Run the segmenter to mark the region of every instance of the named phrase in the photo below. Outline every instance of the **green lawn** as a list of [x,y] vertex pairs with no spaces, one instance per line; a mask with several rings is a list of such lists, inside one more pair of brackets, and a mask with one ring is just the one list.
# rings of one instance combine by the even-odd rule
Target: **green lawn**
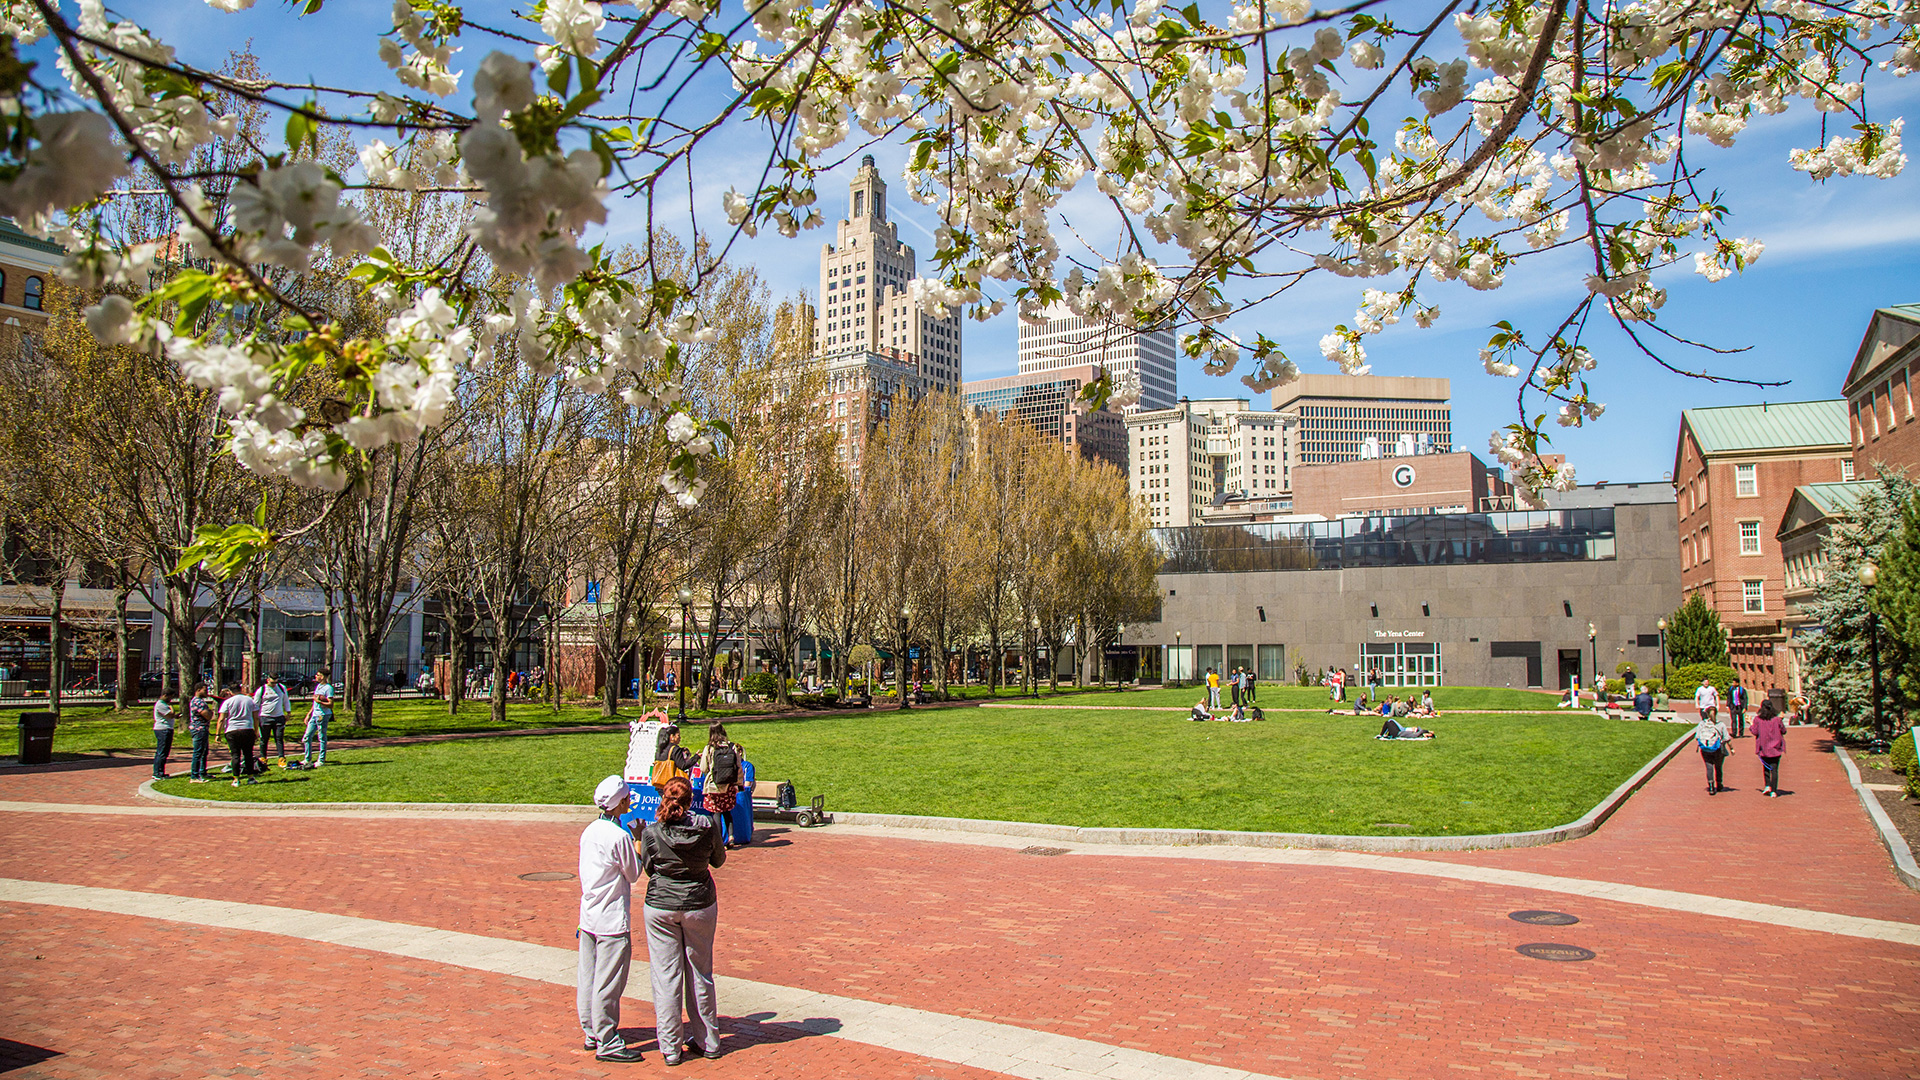
[[[1668,725],[1603,720],[1589,715],[1531,716],[1451,715],[1436,723],[1441,738],[1425,743],[1376,741],[1378,721],[1364,718],[1294,716],[1245,725],[1193,724],[1174,714],[1151,712],[992,709],[928,711],[744,722],[729,727],[765,779],[793,779],[803,799],[823,793],[832,809],[1105,826],[1182,827],[1348,834],[1460,834],[1544,828],[1576,819],[1675,737]],[[596,780],[622,767],[625,739],[616,734],[571,734],[335,751],[341,765],[313,773],[275,773],[268,782],[238,789],[170,780],[158,786],[172,794],[266,802],[348,801],[585,803]]]
[[[1444,713],[1456,710],[1552,710],[1563,695],[1535,690],[1477,687],[1433,687],[1436,707]],[[1116,692],[1091,691],[1072,696],[1069,703],[1083,705],[1179,706],[1184,708],[1205,697],[1205,687],[1189,686],[1175,689],[1154,688]],[[1265,683],[1256,685],[1257,702],[1265,709],[1305,709],[1322,711],[1337,704],[1349,710],[1358,690],[1350,687],[1346,703],[1333,703],[1325,687],[1304,687]],[[1419,697],[1418,688],[1382,688],[1381,695]],[[1222,704],[1230,702],[1230,690],[1222,688]]]

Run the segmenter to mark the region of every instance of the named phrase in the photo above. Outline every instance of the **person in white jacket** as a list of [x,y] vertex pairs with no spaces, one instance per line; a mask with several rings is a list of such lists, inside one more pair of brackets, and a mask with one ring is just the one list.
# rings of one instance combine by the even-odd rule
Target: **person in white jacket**
[[269,674],[253,696],[259,711],[259,753],[263,760],[268,755],[268,742],[276,742],[278,762],[282,769],[287,768],[285,733],[291,702],[289,692],[276,676]]

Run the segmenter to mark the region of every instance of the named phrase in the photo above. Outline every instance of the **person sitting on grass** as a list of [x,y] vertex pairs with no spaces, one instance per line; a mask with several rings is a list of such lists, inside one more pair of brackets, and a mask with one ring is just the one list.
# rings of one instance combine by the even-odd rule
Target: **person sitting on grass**
[[1353,715],[1357,716],[1364,715],[1370,715],[1373,711],[1367,690],[1361,689],[1354,701]]
[[1392,716],[1395,700],[1392,696],[1388,696],[1382,702],[1378,710],[1379,715],[1386,716]]
[[1244,705],[1240,702],[1236,701],[1232,706],[1229,714],[1227,718],[1228,722],[1246,722],[1247,718],[1245,714]]
[[1190,721],[1208,721],[1213,718],[1204,699],[1195,704],[1189,716]]

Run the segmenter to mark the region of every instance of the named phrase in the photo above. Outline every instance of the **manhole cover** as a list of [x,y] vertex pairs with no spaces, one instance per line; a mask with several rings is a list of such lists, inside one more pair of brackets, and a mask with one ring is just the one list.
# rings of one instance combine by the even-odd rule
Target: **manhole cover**
[[536,872],[519,875],[520,879],[530,881],[562,881],[575,879],[575,874],[567,872]]
[[1041,846],[1030,846],[1021,850],[1022,854],[1041,856],[1060,856],[1068,853],[1070,849]]
[[1525,956],[1537,959],[1560,962],[1586,961],[1595,958],[1596,954],[1591,950],[1574,945],[1557,943],[1529,943],[1517,946],[1516,951]]
[[1510,913],[1509,918],[1516,921],[1533,925],[1542,925],[1559,926],[1576,924],[1580,921],[1578,917],[1567,913],[1541,910],[1524,910]]

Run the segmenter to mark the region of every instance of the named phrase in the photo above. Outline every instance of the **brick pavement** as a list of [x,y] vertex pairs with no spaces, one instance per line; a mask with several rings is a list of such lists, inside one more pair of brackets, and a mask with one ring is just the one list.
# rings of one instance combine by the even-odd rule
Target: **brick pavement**
[[1539,848],[1421,855],[1416,857],[1628,883],[1920,924],[1920,894],[1902,886],[1821,728],[1790,728],[1780,787],[1791,794],[1774,800],[1760,796],[1761,769],[1750,737],[1736,740],[1722,773],[1731,791],[1708,797],[1699,753],[1687,747],[1618,810],[1598,832],[1579,840]]
[[[667,1073],[653,1042],[652,1010],[629,1000],[623,1014],[622,1032],[648,1055],[640,1066],[599,1063],[581,1049],[571,990],[544,983],[334,946],[294,944],[253,935],[59,908],[0,904],[0,1011],[7,1040],[57,1055],[8,1073],[5,1046],[0,1042],[0,1072],[26,1080],[201,1076],[376,1077],[594,1078]],[[762,1077],[843,1076],[860,1080],[987,1080],[991,1072],[735,1019],[722,1042],[731,1058],[687,1061],[678,1072],[690,1076]]]
[[[1044,859],[1008,849],[849,836],[827,830],[779,833],[723,868],[723,974],[994,1021],[1288,1077],[1498,1075],[1763,1076],[1920,1075],[1920,982],[1914,948],[1503,886],[1333,868],[1088,855]],[[572,883],[523,883],[518,873],[571,867],[576,826],[554,823],[221,817],[201,820],[60,815],[0,818],[0,875],[299,907],[565,946],[576,896]],[[1690,802],[1699,767],[1683,755],[1594,837],[1551,848],[1450,855],[1445,858],[1917,921],[1913,895],[1895,883],[1850,791],[1812,793],[1839,765],[1797,730],[1788,761],[1788,800],[1742,794]],[[1745,823],[1755,843],[1729,838],[1725,868],[1700,869],[1693,837],[1703,812]],[[1559,965],[1518,957],[1512,945],[1531,940],[1570,941],[1600,954],[1591,963]],[[1573,910],[1584,922],[1560,929],[1523,926],[1504,917],[1517,908]],[[141,770],[76,770],[73,787],[132,787]],[[46,779],[0,774],[0,799],[45,799]],[[722,1062],[713,1075],[750,1075],[759,1047]],[[457,1058],[422,1045],[407,1060],[453,1069]],[[0,1004],[3,1029],[42,1021],[31,1011]],[[853,1053],[871,1050],[835,1040],[805,1040]],[[448,1016],[465,1007],[427,995]]]

